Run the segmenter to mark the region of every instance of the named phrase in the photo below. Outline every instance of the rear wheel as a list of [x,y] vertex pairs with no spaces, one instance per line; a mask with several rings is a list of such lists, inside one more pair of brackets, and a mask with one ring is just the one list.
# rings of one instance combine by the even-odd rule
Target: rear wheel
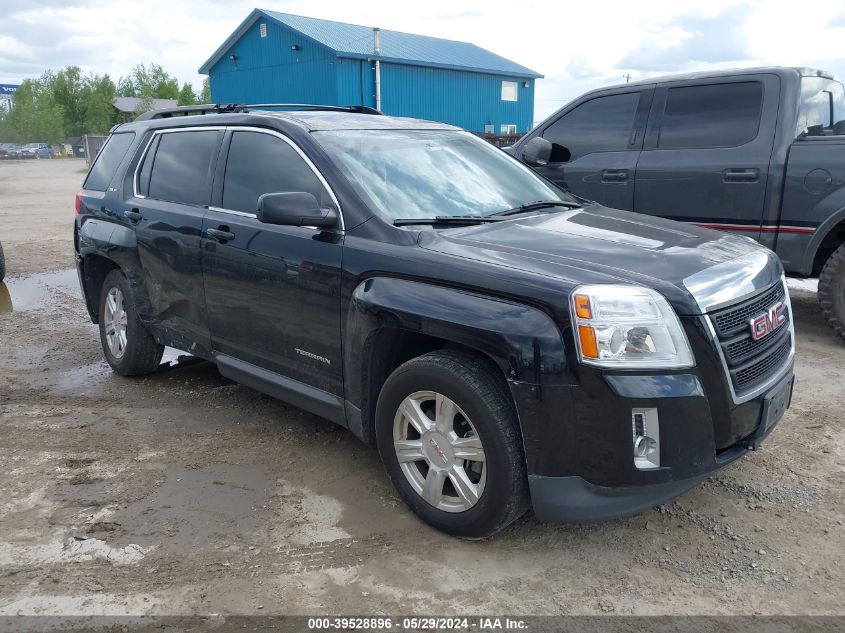
[[376,436],[381,457],[392,482],[411,509],[426,522],[443,531],[468,538],[480,538],[497,532],[518,518],[529,506],[526,470],[515,409],[503,379],[487,360],[474,354],[456,351],[438,351],[413,359],[399,367],[386,381],[379,397],[376,418]]
[[151,373],[158,368],[164,351],[164,346],[158,344],[141,323],[131,299],[128,281],[122,271],[114,270],[106,277],[101,290],[99,312],[99,325],[101,342],[106,360],[116,373],[125,376],[139,375]]
[[843,244],[829,257],[823,268],[819,278],[818,297],[822,310],[823,315],[829,324],[840,337],[845,341],[845,244]]

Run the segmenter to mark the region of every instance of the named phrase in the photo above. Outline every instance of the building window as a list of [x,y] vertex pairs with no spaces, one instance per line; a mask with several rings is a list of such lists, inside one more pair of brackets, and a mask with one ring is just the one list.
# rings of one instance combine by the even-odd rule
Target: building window
[[484,129],[484,134],[488,134],[493,135],[495,134],[495,125],[489,122],[485,124]]
[[518,99],[518,83],[509,81],[502,81],[501,88],[501,101],[509,101],[516,102]]
[[503,136],[510,135],[517,135],[517,126],[514,124],[502,124],[500,129]]
[[267,24],[265,23],[261,23],[259,29],[261,39],[262,38],[266,38],[267,36]]

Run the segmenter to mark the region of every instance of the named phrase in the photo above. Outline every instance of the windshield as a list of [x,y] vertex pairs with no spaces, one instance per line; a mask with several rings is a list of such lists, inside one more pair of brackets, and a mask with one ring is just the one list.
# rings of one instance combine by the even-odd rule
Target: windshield
[[437,216],[480,216],[513,209],[524,204],[540,201],[561,201],[574,202],[575,198],[545,181],[497,148],[467,132],[444,130],[427,131],[415,130],[345,130],[314,132],[318,141],[339,165],[351,182],[376,210],[391,220],[403,218],[431,218]]
[[802,77],[801,94],[796,136],[814,136],[837,135],[845,134],[845,91],[842,84],[836,81],[820,77]]

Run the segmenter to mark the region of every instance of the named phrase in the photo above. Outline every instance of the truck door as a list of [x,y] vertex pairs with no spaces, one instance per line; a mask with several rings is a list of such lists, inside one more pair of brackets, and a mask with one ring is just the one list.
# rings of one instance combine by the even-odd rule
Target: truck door
[[576,194],[614,208],[634,210],[634,178],[652,93],[652,86],[641,86],[593,97],[574,105],[538,133],[553,145],[551,160],[547,166],[535,168],[539,173]]
[[776,75],[760,74],[726,78],[671,82],[660,86],[655,92],[644,145],[637,164],[634,211],[741,233],[759,239],[762,230],[767,181],[778,114],[780,82]]

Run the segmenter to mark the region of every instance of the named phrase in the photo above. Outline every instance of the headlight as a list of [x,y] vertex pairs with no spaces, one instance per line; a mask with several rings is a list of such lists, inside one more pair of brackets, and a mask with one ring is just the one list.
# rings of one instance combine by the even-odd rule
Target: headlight
[[577,287],[571,296],[571,309],[580,359],[584,363],[610,368],[643,369],[685,368],[694,366],[693,356],[686,337],[675,312],[663,296],[655,291],[644,287],[631,285],[592,285]]

